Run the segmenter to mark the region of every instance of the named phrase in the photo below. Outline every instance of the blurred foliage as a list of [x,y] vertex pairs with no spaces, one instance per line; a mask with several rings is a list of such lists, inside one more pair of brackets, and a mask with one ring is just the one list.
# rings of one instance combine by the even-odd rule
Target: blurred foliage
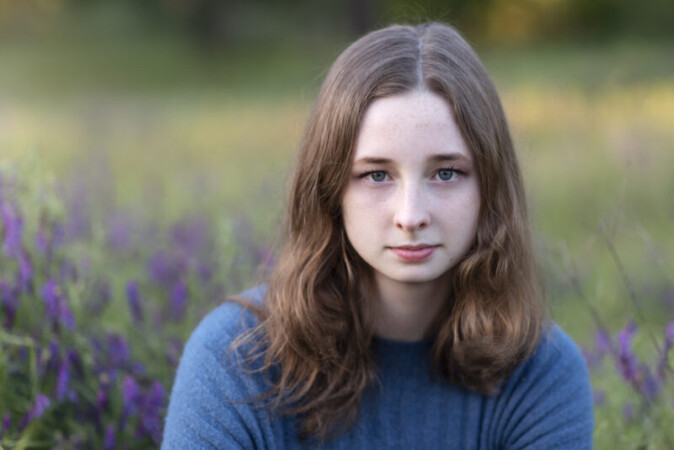
[[459,27],[473,41],[522,43],[534,40],[566,39],[570,36],[577,38],[609,38],[617,36],[662,37],[674,34],[674,2],[665,0],[644,0],[637,3],[629,0],[347,0],[292,1],[288,0],[260,0],[248,1],[218,0],[0,0],[0,36],[49,32],[64,24],[76,24],[94,33],[135,34],[153,31],[184,34],[193,38],[204,48],[210,49],[244,41],[267,41],[292,36],[320,38],[329,35],[342,35],[352,37],[391,22],[418,22],[431,19],[449,22]]

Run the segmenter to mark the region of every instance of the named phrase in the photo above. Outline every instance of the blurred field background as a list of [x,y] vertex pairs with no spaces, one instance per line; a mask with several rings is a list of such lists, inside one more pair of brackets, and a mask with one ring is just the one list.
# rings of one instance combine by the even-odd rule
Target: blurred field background
[[[672,375],[666,356],[674,336],[674,289],[674,7],[671,2],[491,0],[476,2],[449,1],[272,2],[50,0],[17,2],[0,0],[0,183],[7,207],[22,217],[21,249],[12,254],[6,241],[0,267],[6,317],[12,303],[17,310],[15,322],[0,334],[4,361],[0,367],[0,445],[9,448],[86,446],[148,448],[158,445],[157,418],[162,415],[180,348],[199,319],[225,296],[254,285],[271,258],[290,169],[311,105],[331,61],[359,34],[392,22],[446,21],[457,25],[478,51],[499,89],[521,157],[552,317],[585,349],[595,389],[596,448],[674,448]],[[76,318],[69,335],[55,318],[51,331],[40,330],[46,283],[54,278]],[[125,337],[131,355],[116,367],[97,363],[96,332]],[[65,356],[73,348],[83,353],[79,377],[69,377],[76,398],[46,393],[60,386],[56,368],[78,366]],[[186,242],[183,265],[165,279],[156,274],[155,264],[176,262],[166,256]],[[48,227],[53,238],[63,228],[58,259],[39,245],[39,237]],[[10,286],[21,269],[20,254],[27,255],[34,269],[29,284]],[[134,284],[139,285],[146,316],[139,321],[133,310]],[[52,257],[76,267],[67,275],[50,267]],[[90,426],[75,423],[87,410],[99,414]],[[36,412],[38,391],[50,399],[49,407]],[[164,316],[178,304],[181,310],[172,322]],[[39,350],[55,342],[62,345],[50,353]],[[2,237],[7,241],[10,233],[6,214]],[[101,281],[108,285],[108,295],[95,290]],[[107,295],[104,309],[89,307]],[[131,361],[145,365],[141,372]]]

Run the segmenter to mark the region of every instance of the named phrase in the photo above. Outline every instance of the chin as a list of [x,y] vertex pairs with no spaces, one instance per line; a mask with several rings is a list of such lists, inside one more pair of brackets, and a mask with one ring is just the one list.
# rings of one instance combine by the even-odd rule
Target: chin
[[436,281],[449,272],[448,270],[442,271],[431,271],[425,270],[412,273],[414,271],[401,271],[396,273],[384,274],[386,276],[391,279],[400,283],[417,284],[432,282]]

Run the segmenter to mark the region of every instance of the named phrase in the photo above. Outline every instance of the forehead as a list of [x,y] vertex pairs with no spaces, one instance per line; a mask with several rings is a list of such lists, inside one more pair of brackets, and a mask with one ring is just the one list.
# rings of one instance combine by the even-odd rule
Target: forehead
[[385,97],[373,101],[366,110],[361,122],[355,144],[354,160],[365,158],[403,158],[409,156],[421,156],[433,154],[452,153],[460,154],[466,158],[472,160],[472,156],[455,122],[451,107],[447,101],[437,94],[424,90],[417,90],[403,94]]

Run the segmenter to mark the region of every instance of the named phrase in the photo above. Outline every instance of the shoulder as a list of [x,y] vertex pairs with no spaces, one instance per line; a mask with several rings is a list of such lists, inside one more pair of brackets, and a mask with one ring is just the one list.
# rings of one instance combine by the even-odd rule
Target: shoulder
[[536,350],[523,366],[523,372],[534,371],[532,372],[542,371],[546,373],[549,369],[554,368],[559,371],[568,372],[577,376],[583,376],[587,375],[587,368],[581,352],[577,345],[573,340],[562,328],[555,324],[550,324],[545,330],[538,346]]
[[544,333],[536,350],[504,383],[499,402],[504,415],[503,424],[504,438],[508,448],[525,448],[532,445],[538,448],[591,448],[593,428],[593,406],[588,369],[577,345],[558,325],[551,324]]
[[[222,349],[228,347],[238,336],[257,325],[259,319],[251,310],[234,301],[228,300],[217,307],[203,318],[190,337],[186,345],[183,357],[189,352],[200,348],[211,349]],[[265,286],[259,286],[236,296],[240,299],[251,302],[253,305],[262,306],[265,290]]]
[[[254,313],[236,302],[227,301],[208,314],[200,323],[189,338],[182,355],[173,386],[166,419],[162,448],[253,448],[260,442],[263,428],[259,414],[249,400],[258,396],[266,390],[263,382],[248,371],[238,351],[232,350],[231,345],[238,336],[254,327],[258,322]],[[259,287],[238,296],[259,304],[264,294],[264,287]]]

